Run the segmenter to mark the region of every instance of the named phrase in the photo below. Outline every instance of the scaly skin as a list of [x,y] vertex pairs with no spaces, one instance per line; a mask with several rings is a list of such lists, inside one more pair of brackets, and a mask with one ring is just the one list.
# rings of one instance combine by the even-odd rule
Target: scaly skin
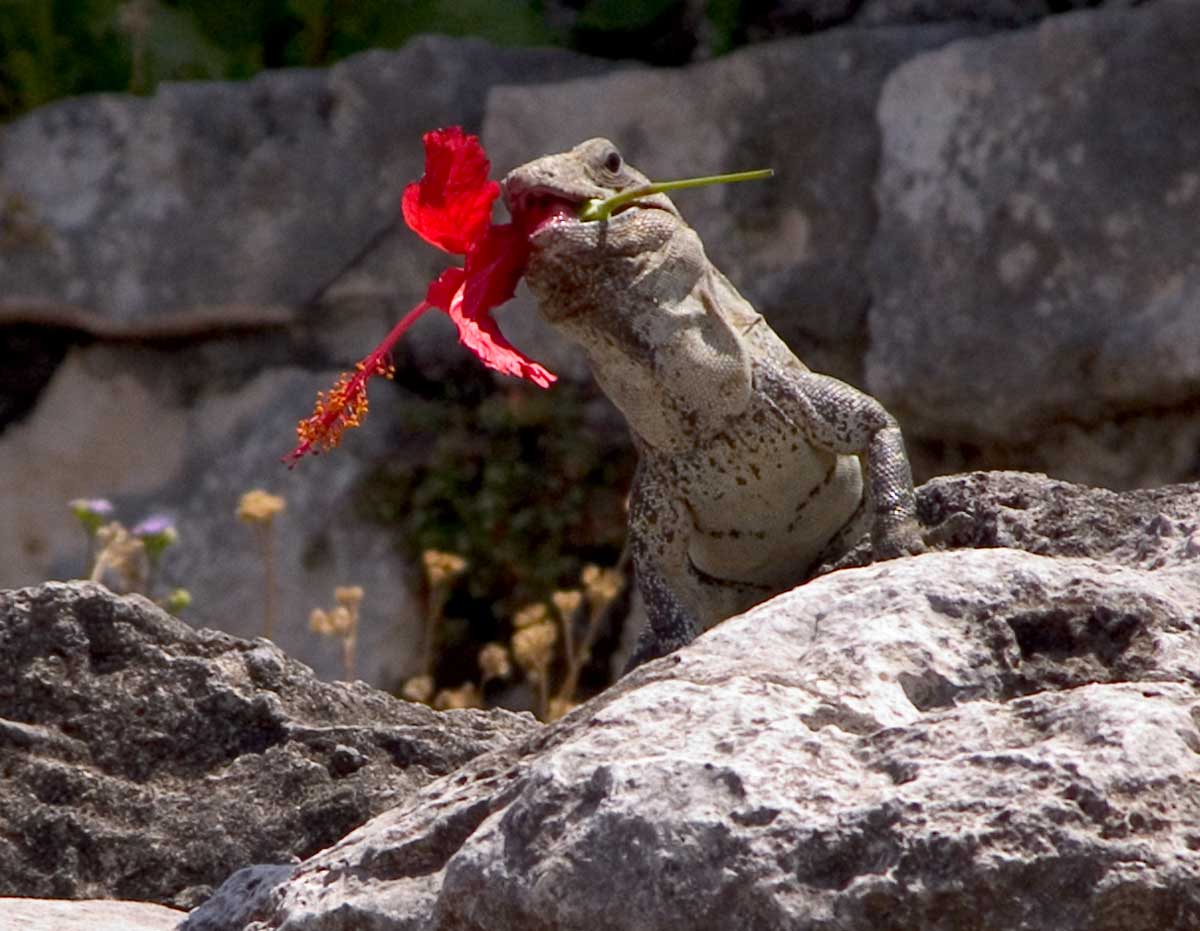
[[629,667],[682,647],[705,628],[806,580],[819,565],[843,554],[868,532],[877,560],[923,550],[916,517],[911,475],[897,423],[875,399],[834,378],[810,372],[708,259],[698,237],[663,193],[641,198],[604,221],[585,223],[575,218],[579,204],[648,183],[606,139],[592,139],[567,152],[540,158],[512,171],[503,182],[505,200],[518,223],[526,224],[533,249],[525,276],[546,320],[585,351],[599,385],[625,416],[640,455],[630,506],[629,531],[635,571],[649,616]]

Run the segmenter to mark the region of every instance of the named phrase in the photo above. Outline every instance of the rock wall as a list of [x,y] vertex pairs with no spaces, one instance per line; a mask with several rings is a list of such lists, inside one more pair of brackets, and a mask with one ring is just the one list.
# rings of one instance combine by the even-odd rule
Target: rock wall
[[1200,461],[1200,258],[1194,230],[1200,203],[1200,91],[1194,81],[1200,5],[1184,3],[1048,19],[1034,30],[961,42],[908,62],[889,76],[878,106],[884,156],[878,181],[879,223],[870,254],[872,309],[865,381],[894,408],[914,437],[971,443],[1002,457],[1023,456],[1033,446],[1038,466],[1063,476],[1107,485],[1157,484],[1196,474]]
[[[420,132],[453,122],[481,131],[498,174],[531,156],[605,133],[655,177],[772,165],[774,183],[692,192],[677,199],[717,262],[811,364],[870,389],[899,415],[921,476],[973,467],[1022,467],[1122,489],[1200,476],[1200,276],[1193,239],[1200,158],[1200,101],[1193,50],[1200,45],[1200,6],[1189,0],[1118,3],[1043,18],[1049,4],[990,4],[932,22],[924,4],[878,0],[835,29],[748,47],[730,56],[677,69],[653,69],[540,50],[498,50],[477,42],[424,38],[397,52],[369,52],[325,72],[283,71],[240,84],[172,84],[148,99],[113,95],[55,103],[6,128],[0,139],[0,327],[9,351],[0,463],[0,586],[24,585],[80,572],[84,543],[63,502],[76,496],[109,495],[134,518],[153,509],[174,512],[185,535],[163,578],[193,590],[196,620],[254,634],[262,583],[251,536],[231,519],[240,492],[262,485],[290,500],[276,549],[282,583],[280,645],[333,676],[337,651],[305,630],[304,619],[339,583],[364,585],[360,676],[389,685],[416,671],[420,605],[388,529],[362,519],[355,502],[380,462],[417,466],[427,451],[401,426],[404,403],[432,383],[455,379],[463,357],[444,321],[423,323],[398,354],[400,390],[375,389],[372,418],[337,452],[287,474],[277,463],[314,394],[365,352],[418,296],[442,258],[403,231],[356,255],[395,219],[400,188],[421,172]],[[501,314],[512,340],[569,378],[587,381],[582,361],[541,325],[524,297]],[[614,447],[626,441],[610,411],[596,430]]]

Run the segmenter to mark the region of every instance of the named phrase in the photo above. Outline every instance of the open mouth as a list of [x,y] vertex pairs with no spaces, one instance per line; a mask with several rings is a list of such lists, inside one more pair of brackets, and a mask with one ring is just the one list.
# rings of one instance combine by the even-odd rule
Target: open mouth
[[515,221],[527,236],[531,236],[552,225],[564,222],[578,221],[579,208],[582,202],[542,190],[535,189],[522,192],[510,202],[510,211]]
[[[534,188],[509,195],[509,209],[515,223],[530,237],[552,226],[564,223],[583,223],[579,215],[584,203],[583,198],[569,196],[539,188]],[[613,218],[635,207],[658,206],[637,201],[631,201],[616,208],[612,213]]]

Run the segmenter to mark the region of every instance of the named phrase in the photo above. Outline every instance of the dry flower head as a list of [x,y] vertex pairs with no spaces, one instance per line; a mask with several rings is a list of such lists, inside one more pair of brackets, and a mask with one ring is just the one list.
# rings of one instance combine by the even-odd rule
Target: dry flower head
[[467,561],[457,554],[430,549],[422,552],[422,561],[428,582],[431,587],[437,587],[448,583],[456,578],[464,572],[467,566]]
[[344,606],[340,605],[329,611],[317,608],[311,612],[309,625],[311,630],[319,635],[345,637],[353,632],[355,624],[355,618],[352,612]]
[[560,617],[566,619],[573,617],[583,601],[583,594],[578,590],[562,590],[552,593],[551,600]]
[[97,530],[95,535],[98,549],[98,554],[91,578],[98,582],[103,576],[104,572],[110,569],[118,573],[127,586],[134,588],[141,582],[143,574],[143,556],[145,549],[144,542],[131,534],[127,528],[119,522],[113,521]]
[[439,691],[433,701],[433,707],[438,710],[449,710],[475,708],[482,707],[482,701],[478,689],[474,683],[468,682],[456,689],[444,689]]
[[408,701],[420,703],[428,703],[434,692],[434,682],[432,677],[427,675],[419,675],[406,681],[401,691],[401,696]]
[[503,643],[492,642],[485,645],[478,654],[478,661],[483,678],[485,682],[495,679],[506,679],[511,675],[512,667],[508,649]]
[[528,605],[518,610],[513,618],[513,624],[518,630],[549,622],[550,618],[548,610],[545,604],[540,602]]
[[364,589],[360,586],[339,586],[335,588],[335,600],[338,605],[345,608],[349,611],[356,612],[364,596]]
[[543,670],[550,664],[558,637],[558,627],[551,623],[541,623],[519,629],[512,636],[512,650],[517,663],[526,671]]
[[587,564],[581,574],[581,579],[589,604],[597,610],[606,606],[614,600],[620,592],[623,584],[623,576],[617,569],[603,569],[593,564]]
[[276,515],[284,510],[286,506],[285,498],[270,493],[262,489],[253,489],[244,493],[239,500],[236,515],[239,520],[252,524],[263,524],[270,523]]

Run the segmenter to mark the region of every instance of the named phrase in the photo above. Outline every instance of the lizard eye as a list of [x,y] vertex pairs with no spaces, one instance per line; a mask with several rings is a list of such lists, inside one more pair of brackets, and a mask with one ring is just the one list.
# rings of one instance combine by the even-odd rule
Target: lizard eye
[[606,154],[604,161],[604,168],[610,173],[615,174],[619,172],[622,166],[622,157],[614,148]]

